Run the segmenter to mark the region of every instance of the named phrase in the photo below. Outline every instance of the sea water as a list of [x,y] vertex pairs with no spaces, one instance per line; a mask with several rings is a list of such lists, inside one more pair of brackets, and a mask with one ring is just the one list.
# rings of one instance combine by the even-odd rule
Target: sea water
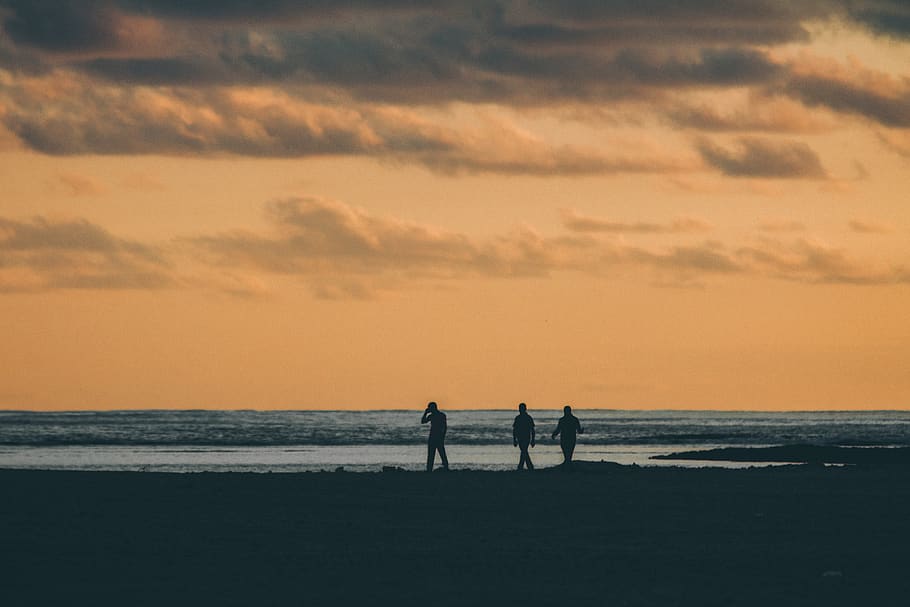
[[[123,410],[66,412],[0,411],[0,468],[205,472],[215,471],[290,472],[326,470],[377,471],[387,466],[416,470],[425,467],[427,427],[419,423],[422,411],[315,411]],[[850,446],[910,446],[910,411],[754,412],[698,411],[645,411],[582,409],[575,411],[585,429],[576,449],[576,459],[643,465],[746,466],[750,463],[658,461],[650,458],[678,451],[724,447],[799,444]],[[452,468],[503,470],[516,467],[519,452],[512,446],[511,425],[515,410],[448,410],[447,451]],[[531,410],[537,426],[537,445],[530,453],[537,467],[557,465],[562,458],[557,441],[549,439],[562,411]]]

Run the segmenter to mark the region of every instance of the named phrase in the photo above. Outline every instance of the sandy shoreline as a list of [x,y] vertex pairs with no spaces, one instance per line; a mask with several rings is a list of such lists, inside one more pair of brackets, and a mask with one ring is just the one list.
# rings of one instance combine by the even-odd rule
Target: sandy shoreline
[[429,475],[418,473],[189,474],[60,472],[0,470],[0,532],[7,605],[186,605],[507,604],[704,605],[903,605],[910,594],[910,577],[906,572],[910,547],[910,473],[902,468],[791,466],[740,470],[620,467],[592,465],[570,474],[547,471],[531,474],[462,471]]

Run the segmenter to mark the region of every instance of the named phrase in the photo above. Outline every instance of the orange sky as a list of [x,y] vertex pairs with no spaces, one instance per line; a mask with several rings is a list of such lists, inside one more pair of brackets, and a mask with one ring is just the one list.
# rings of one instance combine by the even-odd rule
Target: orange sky
[[468,8],[433,2],[195,3],[155,0],[42,3],[0,1],[0,408],[45,409],[172,408],[418,408],[431,398],[445,407],[560,407],[764,409],[910,408],[910,205],[906,203],[910,156],[910,13],[900,1],[810,3],[717,2],[479,2]]

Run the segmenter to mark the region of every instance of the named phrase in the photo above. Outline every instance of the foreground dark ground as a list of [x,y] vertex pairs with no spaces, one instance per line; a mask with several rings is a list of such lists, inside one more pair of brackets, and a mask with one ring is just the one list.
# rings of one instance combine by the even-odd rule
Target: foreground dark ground
[[468,472],[429,475],[417,473],[185,474],[0,471],[0,604],[7,605],[472,605],[565,604],[604,605],[910,605],[910,473],[898,468],[829,468],[806,466],[741,470],[634,468],[590,465],[572,474],[541,470],[531,474]]

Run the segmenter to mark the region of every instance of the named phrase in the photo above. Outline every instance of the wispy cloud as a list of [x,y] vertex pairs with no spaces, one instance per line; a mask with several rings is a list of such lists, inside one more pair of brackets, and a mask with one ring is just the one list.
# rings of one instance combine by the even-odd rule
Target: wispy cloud
[[790,64],[790,75],[781,86],[781,91],[812,107],[825,107],[839,112],[861,116],[889,127],[910,128],[910,78],[899,77],[864,66],[856,61],[846,64],[804,53]]
[[118,238],[103,228],[83,220],[51,220],[41,217],[26,221],[0,218],[0,292],[39,291],[53,289],[153,289],[173,286],[175,282],[170,263],[159,248],[134,241]]
[[804,237],[790,241],[761,238],[746,246],[730,246],[716,240],[649,248],[596,237],[598,232],[625,229],[674,233],[707,228],[701,221],[638,226],[586,221],[577,215],[568,217],[569,235],[545,236],[527,227],[486,239],[472,239],[466,235],[398,219],[380,216],[333,201],[309,198],[278,201],[267,206],[273,229],[269,233],[233,232],[191,238],[186,241],[206,266],[235,274],[251,271],[300,278],[318,295],[368,297],[377,292],[412,285],[473,278],[502,279],[543,278],[559,272],[578,272],[594,276],[625,274],[637,276],[646,270],[656,285],[703,286],[708,279],[732,275],[761,276],[811,284],[830,283],[873,285],[910,283],[910,272],[901,266],[880,267],[852,260],[846,251]]
[[787,280],[813,284],[824,283],[862,285],[910,284],[910,268],[900,264],[883,266],[861,263],[850,258],[845,249],[828,245],[813,239],[801,238],[790,243],[771,239],[761,239],[755,244],[737,249],[736,257],[749,265],[752,272]]
[[832,283],[863,285],[910,284],[910,271],[905,266],[868,264],[852,259],[846,251],[806,237],[787,241],[762,237],[743,247],[712,240],[656,247],[633,246],[610,236],[618,232],[678,234],[709,229],[703,221],[689,220],[649,224],[621,224],[574,215],[567,216],[567,232],[546,236],[527,226],[486,238],[471,238],[466,234],[369,212],[334,201],[315,198],[293,198],[272,202],[265,207],[271,229],[263,231],[235,230],[220,233],[189,235],[154,245],[121,238],[86,220],[52,220],[40,217],[27,221],[0,218],[0,291],[5,293],[65,289],[215,289],[235,296],[258,296],[268,292],[270,280],[281,277],[299,281],[319,297],[368,299],[383,292],[474,279],[497,280],[544,279],[557,273],[575,272],[597,279],[604,276],[648,277],[650,284],[700,287],[726,276],[763,276],[809,284]]
[[563,225],[569,230],[575,232],[600,233],[611,233],[672,234],[710,231],[713,227],[711,223],[701,219],[686,217],[678,218],[669,223],[628,222],[619,222],[608,219],[584,215],[570,209],[563,211]]
[[865,220],[853,219],[848,224],[851,230],[858,233],[869,234],[887,234],[893,232],[895,228],[883,223]]
[[95,196],[103,194],[107,191],[107,187],[99,181],[91,177],[69,172],[58,174],[57,181],[71,196]]
[[798,141],[781,141],[766,139],[744,137],[738,139],[733,147],[722,147],[705,138],[698,142],[698,148],[705,161],[726,175],[734,177],[803,178],[821,179],[827,176],[818,156],[806,143]]

